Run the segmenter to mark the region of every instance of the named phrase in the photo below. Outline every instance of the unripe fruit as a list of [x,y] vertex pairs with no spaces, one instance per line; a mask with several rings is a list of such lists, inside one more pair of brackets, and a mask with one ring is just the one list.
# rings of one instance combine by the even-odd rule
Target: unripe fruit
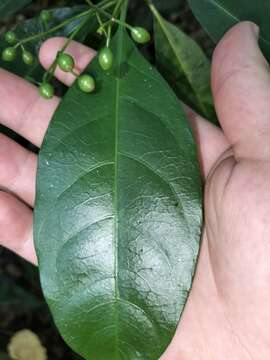
[[72,56],[66,53],[60,53],[58,57],[57,63],[61,70],[65,72],[71,72],[73,69],[75,65],[75,64],[74,60]]
[[51,99],[54,95],[54,89],[52,85],[48,83],[42,83],[39,88],[39,92],[40,96],[44,98],[45,99]]
[[51,20],[52,16],[51,12],[47,10],[42,10],[40,14],[40,16],[41,20],[45,23],[49,22]]
[[5,33],[4,38],[7,43],[12,45],[16,44],[17,40],[16,35],[13,31],[9,31]]
[[151,37],[149,33],[145,28],[139,27],[133,27],[131,31],[131,35],[134,41],[141,44],[144,44],[150,41]]
[[111,49],[107,47],[106,47],[102,49],[101,49],[98,56],[99,63],[101,67],[103,70],[107,70],[111,69],[112,65],[113,65],[113,61],[114,57],[113,53]]
[[95,81],[93,77],[89,75],[85,74],[80,76],[79,75],[77,82],[78,80],[78,85],[82,92],[90,93],[94,91],[95,89]]
[[23,62],[27,65],[32,65],[34,61],[34,57],[31,52],[24,50],[22,54],[22,58]]
[[11,61],[15,60],[16,56],[16,48],[12,47],[7,47],[9,48],[4,49],[2,53],[2,57],[3,61],[9,62],[13,62]]

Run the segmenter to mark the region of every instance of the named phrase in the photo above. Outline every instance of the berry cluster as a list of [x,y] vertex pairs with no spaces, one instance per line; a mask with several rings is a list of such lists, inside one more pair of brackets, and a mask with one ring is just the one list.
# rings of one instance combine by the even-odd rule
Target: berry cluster
[[40,14],[40,17],[42,21],[44,24],[48,24],[51,20],[52,19],[52,15],[50,11],[46,10],[42,10]]
[[[81,91],[88,93],[94,92],[95,88],[95,81],[93,77],[87,74],[84,74],[79,76],[74,70],[75,65],[75,61],[73,57],[69,54],[64,52],[59,52],[56,59],[57,61],[57,66],[63,71],[67,73],[71,73],[77,77],[77,82],[79,87]],[[46,99],[51,99],[54,95],[54,88],[49,82],[45,81],[39,86],[39,92],[42,97]]]
[[[64,51],[73,36],[72,34],[71,37],[64,46],[62,50],[59,51],[53,63],[50,67],[48,71],[44,74],[43,81],[39,86],[39,92],[42,97],[46,99],[50,99],[54,96],[55,91],[49,80],[54,74],[55,69],[58,67],[63,71],[67,73],[72,73],[77,79],[77,84],[81,91],[88,93],[94,92],[96,85],[95,80],[92,76],[87,74],[79,75],[75,70],[75,61],[73,57]],[[134,27],[122,22],[94,5],[93,4],[94,10],[99,11],[103,14],[110,17],[110,20],[106,23],[108,27],[108,33],[105,29],[105,24],[103,24],[97,11],[96,14],[101,25],[97,32],[101,34],[104,33],[107,39],[106,46],[101,49],[98,54],[98,61],[100,66],[104,71],[108,71],[112,68],[114,60],[114,55],[110,47],[111,26],[114,23],[127,27],[130,31],[132,39],[139,44],[144,44],[150,41],[150,35],[147,30],[141,27]],[[17,55],[18,47],[20,47],[22,61],[27,65],[33,65],[35,59],[32,53],[24,48],[24,44],[36,38],[41,37],[44,33],[21,40],[18,40],[16,34],[12,31],[7,31],[4,36],[5,40],[10,46],[4,49],[2,53],[2,60],[8,62],[14,61]],[[52,19],[52,15],[50,11],[44,9],[40,14],[41,21],[47,26]],[[52,29],[47,32],[55,31]],[[82,16],[85,13],[83,13],[78,16]]]
[[[13,31],[9,31],[7,32],[6,32],[4,37],[6,42],[12,46],[5,48],[2,53],[2,60],[7,62],[11,62],[14,61],[17,55],[17,46],[13,46],[18,43],[16,35]],[[23,47],[22,48],[22,59],[24,63],[28,65],[32,65],[34,62],[34,57],[32,53],[28,51]]]

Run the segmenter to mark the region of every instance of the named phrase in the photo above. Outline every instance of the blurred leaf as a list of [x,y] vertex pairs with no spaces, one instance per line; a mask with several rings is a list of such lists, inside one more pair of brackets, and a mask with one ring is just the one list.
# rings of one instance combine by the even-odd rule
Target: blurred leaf
[[[41,44],[48,38],[54,36],[67,36],[71,34],[81,22],[85,20],[85,17],[73,21],[56,32],[55,32],[26,44],[25,47],[35,55],[36,59],[34,66],[28,66],[23,63],[19,53],[15,62],[7,63],[0,59],[0,67],[5,69],[25,78],[29,77],[33,78],[37,81],[41,80],[44,70],[38,60],[38,54]],[[44,24],[41,20],[39,16],[26,21],[14,30],[19,40],[45,31],[46,29]],[[74,16],[85,10],[88,7],[76,6],[71,8],[59,8],[52,10],[53,17],[49,24],[49,28],[56,26],[65,20]],[[83,41],[89,32],[89,29],[86,25],[78,35],[77,34],[76,40]],[[7,45],[3,39],[0,42],[0,51],[2,51]]]
[[210,78],[210,62],[197,43],[178,28],[164,19],[159,13],[155,7],[151,6],[155,18],[154,25],[155,38],[156,58],[156,62],[159,70],[175,91],[179,98],[185,103],[202,115],[213,122],[217,123],[211,91]]
[[33,0],[1,0],[0,5],[0,14],[1,20],[2,20],[10,16],[28,4]]
[[260,35],[260,44],[263,51],[269,62],[270,60],[270,23],[269,19],[270,9],[270,0],[264,0],[251,1],[247,0],[201,0],[188,0],[191,8],[195,15],[202,25],[209,33],[215,41],[219,41],[226,31],[238,22],[247,20],[252,21],[259,25],[261,30]]
[[178,0],[157,0],[152,0],[152,2],[156,7],[159,11],[165,14],[170,14],[174,12],[179,12],[180,6],[180,1]]
[[[145,27],[149,30],[152,29],[152,16],[146,4],[141,0],[134,0],[130,2],[129,7],[128,18],[128,22]],[[181,9],[179,5],[179,0],[172,0],[168,1],[160,0],[155,0],[151,2],[153,2],[156,7],[162,14],[166,16],[174,14],[180,14]]]
[[12,308],[15,312],[19,313],[23,313],[40,305],[40,301],[34,296],[26,291],[22,288],[16,284],[15,280],[3,275],[0,275],[0,305],[1,309],[5,308]]
[[9,358],[7,354],[3,352],[0,352],[0,360],[9,360]]

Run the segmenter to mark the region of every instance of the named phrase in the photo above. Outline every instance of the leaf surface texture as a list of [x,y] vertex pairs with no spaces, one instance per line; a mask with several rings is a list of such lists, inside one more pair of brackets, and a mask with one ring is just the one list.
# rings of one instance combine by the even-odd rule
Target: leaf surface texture
[[201,183],[197,160],[196,149],[191,131],[177,98],[156,70],[147,63],[124,30],[120,29],[116,35],[113,44],[115,63],[111,71],[105,72],[100,69],[96,59],[86,71],[96,77],[97,88],[94,94],[83,94],[75,84],[68,92],[57,111],[48,131],[40,154],[35,215],[35,245],[38,253],[43,290],[62,335],[72,348],[86,359],[105,360],[157,360],[170,342],[189,292],[198,253],[201,227]]

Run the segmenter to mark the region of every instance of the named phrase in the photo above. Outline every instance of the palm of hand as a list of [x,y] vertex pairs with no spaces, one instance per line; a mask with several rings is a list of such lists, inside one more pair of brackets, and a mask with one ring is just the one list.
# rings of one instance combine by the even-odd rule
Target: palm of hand
[[[270,209],[270,169],[269,146],[267,142],[267,130],[270,107],[267,103],[269,99],[270,82],[267,65],[259,52],[255,52],[256,36],[252,39],[243,36],[241,26],[230,31],[225,37],[215,52],[213,70],[213,89],[219,118],[226,138],[213,132],[200,141],[202,165],[206,177],[205,192],[205,226],[200,257],[192,290],[174,340],[161,360],[177,359],[182,360],[212,359],[219,360],[267,359],[270,355],[269,323],[270,319],[269,303],[270,295],[270,249],[269,245],[270,231],[269,215]],[[249,84],[255,92],[255,100],[251,101]],[[242,37],[242,48],[235,46],[239,37]],[[219,65],[223,65],[223,71],[216,72]],[[228,58],[234,53],[234,58]]]
[[[206,243],[205,248],[205,263],[211,273],[205,278],[205,273],[201,269],[202,279],[197,279],[198,286],[204,286],[203,292],[206,297],[204,306],[210,306],[209,311],[216,316],[212,321],[212,334],[218,331],[222,340],[220,352],[220,358],[237,359],[267,359],[270,353],[269,330],[270,311],[268,306],[270,297],[270,265],[269,261],[270,251],[269,245],[270,229],[268,218],[270,207],[270,190],[269,186],[270,176],[270,162],[259,162],[246,160],[236,163],[233,157],[228,157],[219,164],[210,177],[206,185],[206,224],[204,240]],[[216,344],[213,347],[215,354],[220,345]]]
[[269,328],[270,313],[269,309],[270,289],[270,265],[269,261],[270,251],[269,245],[270,231],[268,216],[270,209],[270,162],[245,161],[238,163],[229,154],[213,170],[206,184],[205,203],[205,217],[206,225],[203,238],[203,244],[192,292],[174,341],[162,360],[174,358],[178,360],[217,359],[243,360],[256,359],[260,360],[267,359],[270,353]]
[[[270,162],[243,161],[238,163],[230,155],[214,169],[207,182],[205,198],[206,212],[206,224],[201,255],[193,290],[184,317],[182,325],[187,327],[190,336],[194,337],[194,327],[198,331],[197,335],[206,355],[202,356],[198,346],[196,355],[183,353],[187,359],[255,359],[265,359],[269,357],[270,351],[269,333],[270,265],[269,261],[270,251],[269,245],[270,231],[268,216],[270,209]],[[182,331],[179,338],[178,345],[182,340]],[[190,327],[190,322],[198,325]]]
[[[267,116],[270,112],[270,83],[268,67],[257,46],[254,27],[249,23],[242,23],[228,33],[215,51],[212,74],[215,103],[223,131],[215,127],[191,112],[190,120],[198,142],[202,172],[207,179],[205,191],[205,226],[200,257],[192,290],[178,329],[170,346],[163,356],[161,360],[231,359],[265,359],[270,357],[270,342],[268,338],[270,314],[268,308],[270,272],[268,235],[270,235],[270,226],[267,222],[269,210],[270,190],[268,186],[270,178],[270,154],[267,136],[269,129]],[[32,211],[35,195],[36,157],[1,135],[1,165],[6,175],[0,177],[0,185],[16,196],[0,191],[0,220],[3,231],[0,238],[2,244],[33,262],[36,262],[32,236]],[[0,75],[5,81],[0,82],[0,99],[8,110],[13,109],[13,100],[17,101],[18,112],[10,114],[2,109],[0,116],[3,123],[24,136],[37,145],[41,144],[46,128],[59,101],[56,97],[49,101],[37,99],[37,91],[30,85],[18,80],[15,76],[2,71]],[[94,51],[73,42],[68,49],[78,64],[78,71],[82,71],[94,55]],[[47,41],[41,51],[41,61],[47,68],[64,41],[58,38]],[[55,75],[69,86],[74,80],[74,76],[58,71]],[[18,123],[18,113],[27,111],[31,107],[31,117],[25,124]],[[7,88],[14,89],[17,81],[17,92],[13,91],[14,97],[5,95]],[[37,114],[41,114],[35,124],[30,124]],[[19,91],[28,95],[20,98]]]

